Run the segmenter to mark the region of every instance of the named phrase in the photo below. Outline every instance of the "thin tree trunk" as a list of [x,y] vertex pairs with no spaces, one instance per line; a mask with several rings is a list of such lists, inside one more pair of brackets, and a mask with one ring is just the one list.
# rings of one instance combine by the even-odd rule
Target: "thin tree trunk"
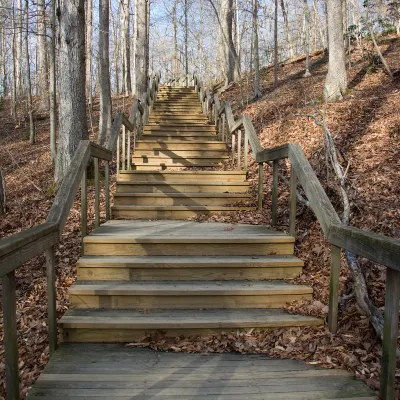
[[56,184],[60,183],[68,170],[72,159],[78,147],[81,140],[88,138],[87,118],[86,113],[85,78],[85,0],[60,0],[59,7],[60,45],[59,68],[59,138],[56,168]]
[[184,7],[185,5],[185,68],[186,82],[187,87],[188,85],[189,63],[188,60],[188,0],[185,0]]
[[306,59],[305,72],[304,77],[308,77],[312,75],[311,74],[309,70],[309,64],[310,44],[310,13],[308,5],[307,0],[304,0],[305,31],[305,47]]
[[285,29],[286,41],[288,45],[288,47],[290,58],[294,58],[294,52],[292,40],[290,30],[288,19],[288,13],[285,7],[284,0],[281,0],[281,7],[284,21]]
[[123,49],[124,53],[123,57],[124,61],[124,78],[125,94],[128,95],[132,93],[131,71],[130,60],[130,0],[124,0],[123,11],[123,35],[124,39],[123,42],[124,44]]
[[99,69],[100,91],[100,108],[99,131],[98,143],[103,146],[106,142],[107,134],[111,128],[112,120],[112,107],[111,98],[110,75],[109,50],[109,0],[99,0]]
[[39,90],[40,102],[38,107],[40,111],[46,111],[49,109],[48,76],[48,64],[46,44],[46,25],[45,4],[45,0],[38,0],[37,4],[38,16],[38,44],[39,66]]
[[135,44],[134,48],[135,58],[135,93],[138,99],[142,99],[143,95],[147,89],[147,79],[148,73],[146,49],[147,45],[147,0],[136,0],[135,5]]
[[19,64],[17,64],[17,42],[16,38],[17,34],[16,25],[16,19],[15,4],[13,1],[12,12],[12,68],[13,72],[12,87],[12,105],[11,109],[13,121],[16,122],[17,118],[17,111],[16,107],[17,97],[17,69]]
[[28,93],[27,91],[28,98],[28,102],[27,106],[29,119],[29,135],[31,144],[35,144],[36,140],[35,128],[33,112],[32,95],[31,77],[30,68],[29,43],[29,7],[28,0],[25,0],[25,14],[26,12],[25,19],[26,17],[25,24],[25,51],[27,70],[27,85]]
[[[18,0],[17,5],[17,18],[16,29],[16,48],[15,54],[16,60],[15,58],[16,68],[16,92],[17,96],[21,96],[23,93],[22,82],[23,84],[22,73],[23,48],[22,42],[23,40],[23,31],[22,33],[23,26],[23,22],[22,11],[23,7],[22,4],[22,0]],[[14,0],[13,3],[14,5]]]
[[56,36],[56,0],[51,0],[51,14],[50,18],[51,28],[50,58],[50,83],[49,87],[50,101],[50,143],[51,155],[54,162],[56,158],[56,123],[57,119],[56,100]]
[[178,76],[179,70],[178,49],[178,32],[177,11],[177,6],[178,0],[174,0],[172,11],[172,23],[173,27],[174,49],[174,55],[172,69],[174,77]]
[[254,98],[258,98],[261,97],[260,82],[260,73],[259,56],[258,33],[258,0],[253,0],[253,46],[254,68],[255,73],[254,88]]
[[93,0],[87,0],[86,23],[86,96],[88,101],[89,107],[89,112],[91,112],[93,100],[92,85],[92,78],[93,80],[92,71],[92,64],[93,60],[92,53],[93,28]]
[[278,85],[278,0],[275,0],[275,8],[274,29],[274,87],[276,88]]

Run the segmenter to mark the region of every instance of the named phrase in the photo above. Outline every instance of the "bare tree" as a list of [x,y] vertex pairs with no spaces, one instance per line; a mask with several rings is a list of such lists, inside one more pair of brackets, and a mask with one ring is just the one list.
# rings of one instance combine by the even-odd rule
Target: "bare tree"
[[88,138],[86,110],[85,79],[85,0],[60,0],[58,13],[60,30],[59,83],[59,138],[55,177],[58,184],[62,181],[69,167],[76,150],[81,140]]
[[148,0],[135,0],[135,34],[134,36],[135,40],[134,44],[135,62],[135,94],[140,100],[147,89],[148,64],[147,63],[148,41],[148,30],[147,26],[148,22],[148,18],[147,14],[148,10]]
[[28,0],[25,0],[25,52],[27,68],[27,94],[28,96],[27,109],[29,121],[29,135],[31,144],[35,144],[36,140],[35,127],[33,112],[32,95],[32,89],[31,80],[30,65],[29,42],[29,5]]
[[275,0],[275,7],[274,28],[274,87],[276,88],[278,85],[278,0]]
[[48,56],[46,42],[46,25],[45,4],[45,0],[38,0],[37,4],[38,22],[38,42],[39,70],[39,87],[38,89],[40,97],[40,101],[38,109],[41,111],[46,111],[49,109],[48,76]]
[[285,29],[286,41],[288,45],[289,54],[290,58],[294,58],[294,52],[291,34],[288,18],[288,14],[287,10],[285,6],[284,0],[281,0],[281,7],[284,21]]
[[304,9],[305,29],[305,47],[306,59],[305,72],[304,77],[308,77],[312,75],[311,74],[309,70],[309,64],[310,44],[310,11],[309,9],[307,0],[304,0]]
[[92,73],[92,64],[93,60],[92,53],[93,28],[93,0],[86,0],[87,7],[86,10],[86,33],[85,31],[86,37],[86,96],[89,103],[90,110],[92,106],[92,78],[93,80]]
[[253,4],[253,58],[255,78],[254,81],[254,98],[258,98],[261,97],[260,82],[260,70],[259,55],[258,32],[258,0],[252,0]]
[[123,39],[123,63],[124,67],[123,74],[125,93],[127,95],[132,93],[131,73],[130,56],[130,0],[124,0],[123,7],[123,25],[122,29]]
[[100,108],[99,131],[98,143],[104,146],[107,136],[107,134],[111,127],[112,121],[112,107],[111,96],[110,73],[109,50],[109,0],[99,0],[99,72],[100,94]]
[[329,51],[329,57],[328,72],[325,83],[324,92],[325,100],[331,102],[341,100],[347,87],[347,78],[345,62],[345,53],[343,35],[342,0],[327,0]]
[[49,52],[50,57],[50,66],[49,70],[50,74],[49,90],[50,98],[50,143],[51,155],[54,162],[56,158],[56,124],[57,120],[56,101],[56,0],[51,0],[51,13],[50,17],[51,35],[51,40]]

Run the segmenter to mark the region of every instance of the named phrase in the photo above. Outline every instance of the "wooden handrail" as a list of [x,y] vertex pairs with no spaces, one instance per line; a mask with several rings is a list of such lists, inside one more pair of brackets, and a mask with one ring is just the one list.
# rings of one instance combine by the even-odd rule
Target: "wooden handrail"
[[[235,143],[234,135],[238,130],[238,166],[240,167],[240,152],[241,140],[240,129],[244,128],[245,134],[244,147],[249,141],[254,159],[259,164],[258,197],[258,204],[260,211],[262,207],[263,163],[272,163],[273,169],[272,210],[272,224],[276,225],[277,207],[278,173],[278,162],[282,159],[289,159],[291,164],[290,185],[290,202],[289,233],[295,235],[296,197],[296,190],[298,182],[302,186],[310,206],[317,218],[328,241],[332,246],[331,259],[331,274],[328,322],[329,329],[335,334],[337,328],[338,296],[341,248],[387,267],[387,279],[385,303],[385,321],[382,357],[381,388],[381,398],[387,400],[394,399],[394,389],[400,290],[400,241],[386,236],[342,224],[340,219],[303,151],[298,143],[289,143],[275,148],[263,149],[249,115],[244,115],[235,120],[229,101],[221,103],[216,93],[212,98],[214,109],[215,124],[219,129],[218,135],[228,142],[229,138],[225,136],[225,120],[227,124],[229,133],[232,137],[232,146],[234,151]],[[202,94],[204,90],[202,82],[194,75],[193,80],[201,102],[205,103]],[[245,150],[245,168],[247,168],[247,155]]]
[[[0,240],[0,276],[2,280],[3,296],[3,317],[6,368],[6,383],[7,399],[19,399],[19,384],[17,338],[15,270],[31,259],[45,252],[46,260],[48,300],[48,326],[50,355],[54,352],[57,346],[57,321],[55,275],[55,246],[58,242],[64,229],[69,212],[73,205],[78,188],[81,183],[82,237],[87,233],[87,167],[91,157],[94,157],[95,173],[95,223],[97,227],[100,223],[100,185],[99,160],[104,160],[105,166],[106,219],[109,218],[110,174],[109,163],[113,158],[113,154],[116,149],[119,155],[118,141],[121,127],[131,132],[135,130],[138,111],[143,119],[155,100],[160,80],[160,73],[150,78],[144,106],[138,99],[133,102],[129,119],[122,113],[117,114],[112,125],[106,147],[102,147],[95,143],[85,140],[81,141],[75,153],[68,170],[59,188],[47,217],[46,223],[25,230]],[[130,141],[128,135],[128,160],[130,152]]]

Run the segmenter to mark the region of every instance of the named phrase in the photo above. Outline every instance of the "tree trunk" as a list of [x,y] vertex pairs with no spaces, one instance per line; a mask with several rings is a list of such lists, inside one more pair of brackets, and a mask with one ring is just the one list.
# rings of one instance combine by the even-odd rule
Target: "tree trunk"
[[185,4],[184,2],[185,8],[185,68],[186,82],[186,86],[188,86],[189,63],[188,60],[188,0],[185,0]]
[[35,128],[33,112],[32,95],[31,77],[30,68],[29,42],[28,38],[29,30],[29,7],[28,0],[25,0],[25,51],[27,70],[27,94],[28,99],[27,108],[29,120],[30,143],[35,145],[36,139]]
[[12,100],[11,113],[15,123],[17,119],[17,111],[16,107],[17,97],[17,67],[18,69],[17,60],[17,42],[16,19],[15,4],[13,1],[12,12],[12,71],[13,75],[12,82]]
[[16,30],[16,39],[15,54],[16,60],[15,58],[16,68],[16,97],[23,95],[23,89],[22,69],[23,51],[22,47],[23,35],[22,29],[23,25],[22,8],[23,10],[22,0],[17,0],[17,12],[16,25],[14,25]]
[[99,70],[100,92],[100,110],[98,143],[102,146],[106,143],[107,134],[110,130],[112,122],[112,107],[111,98],[110,75],[109,50],[109,0],[100,0],[99,3]]
[[310,44],[310,13],[308,5],[307,0],[304,0],[304,4],[305,30],[305,47],[306,59],[305,72],[304,77],[308,77],[312,75],[311,74],[309,70],[309,64]]
[[87,0],[86,23],[86,96],[89,106],[89,108],[91,111],[93,99],[92,86],[92,64],[93,60],[92,53],[93,28],[93,0]]
[[72,159],[79,145],[80,141],[88,138],[87,120],[86,113],[85,78],[85,0],[60,0],[59,7],[60,44],[59,61],[59,138],[56,168],[56,184],[60,183],[68,170]]
[[253,48],[254,70],[255,75],[254,84],[254,98],[258,98],[261,97],[260,82],[260,75],[259,56],[258,33],[258,0],[253,0]]
[[345,54],[343,36],[343,27],[342,4],[342,0],[327,0],[328,14],[329,59],[328,70],[324,90],[324,96],[326,101],[331,102],[342,99],[347,87],[347,79],[345,63]]
[[274,29],[274,87],[276,88],[278,85],[278,0],[275,0],[275,8]]
[[45,0],[38,0],[37,4],[38,18],[38,44],[39,66],[39,77],[38,88],[40,99],[39,108],[38,106],[39,111],[46,111],[49,109],[48,76],[48,65],[46,39],[46,25],[45,4]]
[[284,21],[285,29],[286,40],[288,47],[290,58],[294,58],[294,52],[292,40],[290,30],[288,19],[288,15],[287,11],[285,7],[284,0],[281,0],[281,7]]
[[49,91],[50,97],[50,143],[51,155],[54,162],[56,159],[56,123],[57,119],[56,102],[56,38],[56,0],[52,0],[51,5],[51,14],[50,18],[51,24],[51,32],[50,55],[50,69],[49,67],[50,77]]
[[238,58],[235,47],[233,41],[232,29],[233,23],[233,0],[221,0],[220,15],[221,32],[224,45],[225,77],[225,86],[232,82],[237,82],[240,78],[240,67]]
[[147,90],[147,78],[148,74],[147,55],[147,45],[148,47],[147,38],[147,0],[136,0],[135,5],[135,37],[134,49],[135,57],[135,93],[138,99],[142,99],[143,95]]
[[178,75],[179,71],[178,47],[178,32],[177,11],[177,6],[178,0],[174,0],[172,11],[172,22],[173,28],[174,48],[172,68],[173,76],[175,77]]
[[131,73],[130,58],[130,0],[124,0],[123,9],[123,39],[124,37],[123,44],[124,44],[123,48],[124,70],[123,72],[124,76],[124,80],[125,94],[128,95],[132,93]]
[[0,215],[5,214],[6,210],[6,186],[5,177],[3,172],[0,168]]

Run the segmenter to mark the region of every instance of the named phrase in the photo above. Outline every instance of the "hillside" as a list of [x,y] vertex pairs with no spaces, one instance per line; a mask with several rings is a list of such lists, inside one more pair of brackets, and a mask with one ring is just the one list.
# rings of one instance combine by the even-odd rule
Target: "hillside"
[[[322,101],[322,87],[327,69],[327,58],[322,54],[313,56],[311,68],[312,77],[303,79],[304,61],[283,64],[279,70],[280,86],[273,90],[271,69],[264,69],[262,73],[262,99],[245,106],[241,105],[243,99],[251,98],[251,78],[244,77],[242,84],[232,87],[223,93],[239,113],[250,114],[264,147],[274,147],[287,142],[300,143],[339,213],[341,208],[332,173],[327,171],[321,131],[310,118],[297,115],[314,113],[312,101],[326,112],[326,121],[335,137],[336,144],[342,155],[343,166],[350,162],[347,178],[347,183],[352,205],[351,225],[400,238],[399,211],[400,178],[399,158],[400,118],[398,107],[400,96],[400,79],[390,80],[380,68],[371,68],[358,52],[352,52],[352,67],[349,71],[349,89],[345,99],[339,103],[324,105]],[[200,340],[183,338],[144,338],[139,345],[168,350],[206,352],[238,351],[244,353],[262,352],[277,357],[296,358],[331,368],[344,367],[352,370],[372,387],[377,388],[379,384],[381,346],[366,318],[361,315],[350,293],[352,284],[343,259],[341,282],[343,296],[338,335],[331,335],[326,328],[277,329],[266,332],[255,332],[223,334]],[[0,167],[6,175],[8,212],[0,218],[0,238],[44,222],[54,196],[53,167],[49,151],[49,122],[47,118],[37,122],[38,140],[34,146],[23,140],[23,126],[11,124],[9,104],[5,101],[0,116]],[[47,315],[45,266],[43,256],[28,263],[17,271],[20,368],[25,393],[48,360],[46,319]],[[308,209],[298,207],[296,254],[305,261],[304,271],[299,281],[314,286],[314,302],[289,305],[288,309],[313,315],[326,315],[329,275],[329,247],[324,239],[316,219]],[[76,262],[80,254],[80,214],[78,197],[57,252],[57,306],[60,317],[68,307],[68,288],[76,278]],[[198,217],[202,221],[210,219],[232,223],[270,224],[271,171],[265,166],[264,209],[262,213],[252,212],[239,213],[233,218],[216,214],[210,217]],[[383,268],[365,260],[360,260],[369,284],[369,293],[375,305],[382,307],[384,303],[385,272]],[[387,38],[380,44],[392,70],[400,70],[400,40]],[[283,230],[288,224],[288,188],[281,182],[279,189],[279,208],[278,225]],[[257,164],[251,162],[248,177],[253,183],[254,200],[257,177]],[[0,361],[0,396],[4,395],[4,363]],[[115,111],[128,108],[123,97],[115,100]],[[93,121],[95,132],[98,115],[96,103]],[[0,346],[0,360],[4,360],[4,347]],[[282,164],[281,173],[286,174],[286,167]],[[233,166],[228,162],[223,168],[229,169]],[[0,343],[4,339],[0,325]],[[89,208],[92,222],[93,209]]]

